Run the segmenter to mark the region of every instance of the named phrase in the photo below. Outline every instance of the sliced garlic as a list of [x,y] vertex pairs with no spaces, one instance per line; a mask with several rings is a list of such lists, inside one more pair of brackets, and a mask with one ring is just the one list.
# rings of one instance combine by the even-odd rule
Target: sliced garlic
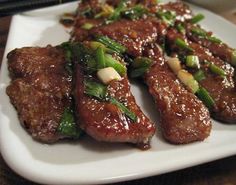
[[121,80],[121,77],[117,71],[112,67],[109,67],[101,69],[97,72],[97,75],[100,81],[101,81],[105,84],[108,84],[110,81],[115,80]]

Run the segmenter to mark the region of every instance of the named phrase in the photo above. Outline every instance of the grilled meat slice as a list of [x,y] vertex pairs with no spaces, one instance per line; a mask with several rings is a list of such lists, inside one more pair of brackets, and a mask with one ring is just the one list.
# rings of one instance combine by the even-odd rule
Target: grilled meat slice
[[[105,35],[117,41],[125,46],[128,50],[127,52],[134,57],[141,56],[146,56],[152,58],[155,63],[145,75],[145,81],[149,87],[150,92],[155,100],[158,108],[158,113],[160,111],[163,134],[166,139],[172,143],[187,143],[204,139],[209,135],[211,128],[211,122],[208,111],[202,103],[191,93],[186,90],[180,83],[175,76],[166,65],[162,54],[157,52],[159,47],[154,44],[154,48],[149,48],[152,43],[160,42],[160,41],[165,32],[165,27],[156,20],[146,18],[148,19],[129,22],[129,20],[121,20],[106,26],[99,27],[90,31],[94,35]],[[135,38],[131,36],[135,34]]]
[[25,77],[33,74],[45,72],[46,71],[50,73],[67,73],[64,69],[65,59],[62,50],[55,48],[51,46],[48,46],[44,48],[34,47],[35,48],[29,47],[25,47],[20,49],[16,49],[10,52],[7,57],[8,59],[8,68],[10,72],[10,74],[13,79],[18,78]]
[[163,57],[163,55],[160,51],[159,47],[154,45],[154,46],[146,51],[146,56],[153,59],[155,63],[149,70],[146,74],[144,78],[145,82],[148,86],[150,94],[152,95],[156,103],[159,113],[160,111],[162,132],[164,136],[169,142],[178,144],[185,143],[189,143],[195,141],[199,141],[203,140],[209,136],[211,129],[211,122],[209,113],[207,109],[194,94],[186,90],[176,77],[174,73],[170,70]]
[[64,68],[65,64],[64,50],[48,46],[45,48],[41,48],[37,47],[33,48],[27,47],[29,48],[15,49],[8,54],[8,58],[9,70],[13,79],[6,91],[9,96],[12,103],[17,110],[19,117],[21,123],[32,136],[33,138],[42,142],[51,143],[65,137],[58,133],[58,126],[64,110],[66,107],[70,106],[71,83],[71,79]]
[[108,86],[108,94],[126,105],[128,109],[132,111],[137,117],[137,121],[132,120],[123,114],[119,108],[115,105],[104,101],[100,101],[85,94],[84,81],[86,77],[82,69],[84,68],[78,64],[76,71],[76,86],[75,95],[77,112],[77,116],[81,127],[87,134],[100,141],[113,142],[123,142],[139,144],[149,144],[150,139],[154,135],[155,131],[155,127],[153,123],[144,115],[136,103],[134,98],[130,91],[130,86],[127,77],[123,77],[121,81],[112,81]]
[[[218,58],[213,57],[209,50],[203,47],[196,43],[193,43],[187,39],[183,35],[179,33],[174,29],[169,28],[167,35],[167,39],[169,48],[174,54],[176,53],[181,56],[186,56],[192,54],[198,56],[201,64],[201,68],[205,73],[206,78],[199,82],[211,95],[215,102],[215,106],[211,110],[212,116],[217,119],[224,122],[229,123],[236,123],[236,98],[235,87],[234,74],[235,76],[234,68],[228,64]],[[180,38],[189,42],[189,46],[193,49],[193,53],[182,49],[175,44],[176,38]],[[225,71],[226,76],[223,78],[219,75],[215,74],[211,72],[206,61],[211,63],[219,67]],[[192,69],[193,70],[188,70],[192,73],[195,73],[197,71]]]
[[[234,66],[236,66],[236,53],[234,54],[232,53],[236,51],[235,50],[224,43],[217,39],[217,40],[213,38],[214,39],[213,41],[211,40],[212,36],[212,32],[208,32],[203,29],[199,26],[196,26],[189,23],[188,22],[185,26],[186,30],[186,35],[188,38],[190,40],[199,44],[204,47],[208,48],[211,53],[215,56],[220,58],[222,60]],[[194,30],[201,30],[205,36],[194,33]],[[210,40],[209,38],[210,36]]]
[[111,24],[102,26],[95,28],[90,31],[90,35],[96,36],[97,35],[105,35],[119,42],[123,45],[127,47],[129,51],[129,54],[133,56],[141,56],[145,46],[150,43],[157,41],[157,39],[162,37],[156,37],[159,35],[163,35],[165,32],[165,25],[161,24],[157,19],[150,17],[146,19],[141,19],[133,21],[129,20],[122,19],[122,20],[115,22]]

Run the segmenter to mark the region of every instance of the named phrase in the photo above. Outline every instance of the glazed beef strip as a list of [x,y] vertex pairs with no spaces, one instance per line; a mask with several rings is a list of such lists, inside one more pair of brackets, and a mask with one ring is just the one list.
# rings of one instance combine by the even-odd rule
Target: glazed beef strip
[[108,85],[107,90],[107,94],[112,97],[121,102],[131,111],[137,116],[136,121],[132,120],[123,113],[121,109],[117,106],[108,101],[100,100],[85,94],[85,81],[89,79],[96,81],[96,76],[92,75],[88,75],[84,70],[84,66],[79,62],[76,68],[76,77],[75,92],[74,96],[76,101],[77,115],[79,122],[80,127],[89,135],[99,141],[114,142],[124,142],[137,144],[139,146],[145,147],[149,145],[150,140],[155,132],[155,126],[143,113],[139,107],[136,103],[134,98],[130,91],[130,85],[128,81],[127,76],[123,76],[121,80],[112,80]]
[[[176,54],[180,56],[195,55],[199,57],[201,68],[204,72],[206,77],[205,79],[199,82],[201,86],[205,88],[211,95],[215,102],[215,106],[210,110],[214,118],[223,122],[228,123],[236,123],[236,92],[235,94],[234,68],[230,65],[219,59],[214,57],[207,48],[205,48],[198,44],[190,41],[182,34],[178,33],[174,28],[170,28],[167,33],[167,39],[168,47],[172,53],[172,54]],[[206,61],[210,62],[215,65],[219,67],[225,71],[226,75],[225,77],[221,77],[221,76],[213,73],[209,68],[209,64],[206,63]],[[180,38],[185,41],[189,43],[189,47],[193,49],[193,52],[182,49],[176,45],[176,38]],[[192,73],[197,72],[193,69],[188,71]]]
[[[230,47],[226,44],[217,39],[212,41],[213,40],[206,38],[208,37],[212,37],[212,32],[208,32],[201,28],[201,27],[188,23],[186,23],[185,26],[186,31],[186,35],[190,41],[197,43],[204,47],[209,49],[209,50],[214,56],[218,57],[222,60],[232,65],[232,66],[236,66],[236,50]],[[193,31],[196,30],[201,30],[201,31],[203,35],[198,35],[200,34]]]
[[[146,83],[149,87],[149,90],[154,99],[155,99],[158,111],[161,117],[161,124],[164,136],[169,142],[178,144],[185,143],[189,143],[194,141],[203,140],[209,135],[211,128],[211,122],[209,113],[205,106],[199,101],[195,95],[185,89],[168,67],[163,58],[163,54],[159,52],[158,46],[154,43],[162,42],[162,36],[165,35],[165,26],[158,21],[157,19],[148,17],[150,18],[133,21],[127,20],[121,20],[108,25],[95,28],[91,30],[90,35],[105,35],[117,41],[126,47],[130,55],[134,57],[143,56],[147,56],[154,60],[154,63],[144,77]],[[153,43],[153,47],[150,47]]]
[[66,137],[58,132],[58,126],[65,107],[70,106],[71,83],[71,79],[66,72],[64,67],[65,63],[64,50],[50,46],[45,47],[47,48],[41,48],[37,47],[33,48],[28,47],[14,50],[7,55],[8,61],[9,69],[12,80],[6,91],[9,96],[12,103],[16,108],[18,113],[21,124],[24,126],[34,139],[44,142],[49,143],[57,141],[59,139]]

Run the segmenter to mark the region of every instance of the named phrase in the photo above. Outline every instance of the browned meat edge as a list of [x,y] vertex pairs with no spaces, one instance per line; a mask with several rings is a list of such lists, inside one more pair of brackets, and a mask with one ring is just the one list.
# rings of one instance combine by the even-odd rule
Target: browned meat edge
[[17,110],[21,124],[26,128],[33,138],[42,142],[51,143],[66,136],[64,136],[59,134],[57,130],[63,112],[66,106],[70,106],[71,80],[64,68],[65,62],[64,52],[61,49],[50,46],[45,47],[47,48],[31,47],[27,47],[11,51],[7,56],[10,74],[11,74],[12,80],[6,91],[9,96],[12,103]]

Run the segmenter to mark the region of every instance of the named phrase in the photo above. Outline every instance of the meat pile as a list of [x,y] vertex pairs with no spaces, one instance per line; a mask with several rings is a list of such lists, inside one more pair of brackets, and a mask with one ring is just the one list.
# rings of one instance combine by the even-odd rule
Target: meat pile
[[[45,48],[29,48],[15,49],[8,54],[9,69],[12,81],[6,90],[12,103],[16,107],[20,120],[23,125],[35,139],[44,142],[54,142],[59,139],[70,136],[60,132],[59,128],[66,108],[73,106],[77,127],[98,141],[134,143],[138,146],[148,146],[157,128],[144,114],[136,103],[134,97],[130,91],[129,73],[124,72],[119,80],[112,80],[105,86],[100,86],[99,93],[106,88],[106,97],[100,98],[93,94],[86,93],[86,81],[91,80],[95,83],[100,83],[95,72],[87,71],[88,65],[85,61],[90,57],[90,62],[95,60],[91,56],[102,48],[105,52],[101,60],[109,53],[113,62],[132,73],[133,67],[138,59],[147,59],[151,61],[150,65],[143,67],[139,77],[146,85],[156,104],[157,115],[160,115],[160,125],[163,136],[168,142],[175,144],[182,144],[205,140],[210,134],[212,126],[210,116],[225,123],[236,123],[236,102],[234,65],[236,64],[236,51],[203,29],[195,22],[200,16],[194,16],[188,6],[179,1],[174,3],[160,4],[153,0],[107,1],[106,5],[95,0],[80,1],[77,13],[74,18],[74,25],[69,46],[63,47],[59,46],[55,47],[49,46]],[[194,76],[200,68],[205,77],[197,82],[198,91],[194,91],[179,78],[169,65],[168,61],[169,57],[180,59],[181,70],[188,71],[188,74]],[[185,63],[187,56],[193,56],[199,60],[196,68]],[[121,53],[114,52],[110,55],[114,43],[126,49]],[[92,54],[88,56],[78,51],[81,45]],[[99,41],[100,36],[109,39],[108,44]],[[199,89],[204,89],[205,97],[199,96]],[[73,74],[67,71],[68,60]],[[207,98],[208,102],[204,102]]]

